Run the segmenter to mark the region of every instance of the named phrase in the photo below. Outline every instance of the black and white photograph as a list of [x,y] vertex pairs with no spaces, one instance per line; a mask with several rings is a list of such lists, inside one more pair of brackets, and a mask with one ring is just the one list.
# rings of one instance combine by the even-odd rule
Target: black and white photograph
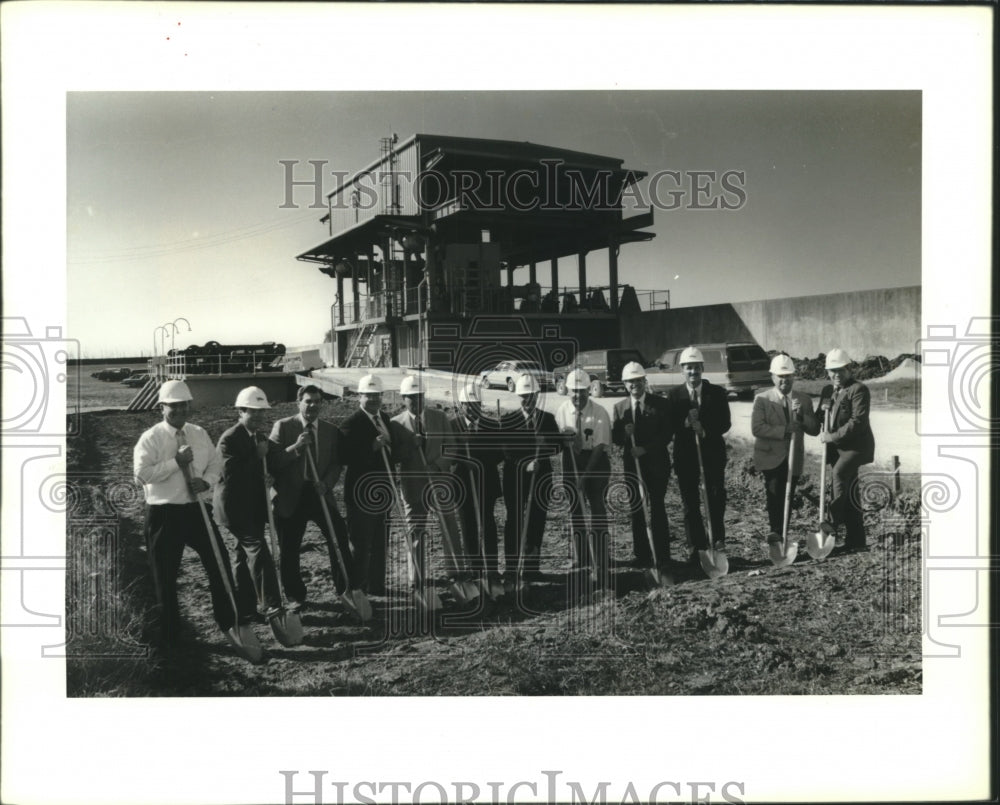
[[[854,32],[858,63],[838,70],[829,59],[835,34],[850,29],[850,12],[759,17],[735,7],[731,23],[675,9],[149,6],[147,15],[88,5],[121,28],[83,70],[19,81],[4,96],[4,713],[51,742],[52,760],[81,770],[96,747],[75,755],[26,711],[43,701],[59,721],[102,722],[95,735],[129,762],[116,763],[111,794],[87,783],[74,792],[32,788],[44,764],[4,741],[14,768],[5,802],[715,802],[943,799],[986,795],[991,324],[988,226],[988,17],[970,8],[904,15],[899,62],[906,77],[884,66],[872,45],[887,20]],[[651,56],[657,33],[715,34],[738,51],[703,73],[676,55]],[[936,28],[968,93],[943,97],[947,81],[918,65],[922,32]],[[607,63],[604,76],[587,55],[614,50],[612,28],[633,32],[635,64]],[[769,50],[783,30],[809,69],[790,77]],[[152,756],[190,771],[144,791]],[[296,45],[300,33],[339,30],[312,53],[317,76]],[[916,768],[902,747],[915,740],[949,769]],[[46,139],[25,134],[29,114],[45,111]],[[4,15],[36,37],[44,15]],[[405,33],[436,22],[438,45]],[[529,737],[557,723],[555,748]],[[756,36],[733,45],[740,14]],[[12,46],[14,65],[37,58]]]

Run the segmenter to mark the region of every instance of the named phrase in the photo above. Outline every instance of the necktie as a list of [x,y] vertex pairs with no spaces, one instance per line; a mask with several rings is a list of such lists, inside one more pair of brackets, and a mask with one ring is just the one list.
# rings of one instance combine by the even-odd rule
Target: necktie
[[636,423],[637,423],[642,414],[642,409],[641,404],[638,400],[635,404],[634,414],[635,414]]
[[783,402],[784,414],[786,421],[786,423],[790,422],[790,415],[788,395],[783,395]]
[[699,395],[697,389],[692,389],[691,397],[692,405],[695,409],[699,408]]
[[581,451],[584,447],[583,432],[582,411],[577,410],[575,420],[575,447],[577,452]]
[[[308,423],[306,428],[312,439],[312,445],[306,449],[309,450],[313,460],[313,465],[316,466],[316,471],[318,474],[317,456],[318,458],[318,440],[316,430],[314,423]],[[307,469],[306,475],[315,474]],[[318,477],[313,477],[312,480],[318,480]],[[307,468],[310,466],[307,462]]]

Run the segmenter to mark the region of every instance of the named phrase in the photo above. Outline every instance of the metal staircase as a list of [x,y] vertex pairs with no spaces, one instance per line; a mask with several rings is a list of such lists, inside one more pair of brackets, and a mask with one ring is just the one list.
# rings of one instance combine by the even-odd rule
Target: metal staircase
[[349,351],[345,365],[349,367],[355,368],[368,366],[370,361],[369,348],[377,329],[377,323],[366,323],[357,331],[357,335]]

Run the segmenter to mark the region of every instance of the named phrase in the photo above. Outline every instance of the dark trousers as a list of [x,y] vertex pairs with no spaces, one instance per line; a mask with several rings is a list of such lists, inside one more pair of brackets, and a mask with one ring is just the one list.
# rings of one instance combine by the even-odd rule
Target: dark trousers
[[534,473],[527,472],[526,468],[531,458],[520,461],[505,461],[503,473],[503,492],[506,510],[506,520],[504,529],[505,575],[513,578],[518,573],[521,550],[524,554],[524,570],[529,573],[538,572],[540,565],[540,554],[552,481],[552,465],[550,459],[538,459]]
[[[212,531],[209,535],[197,502],[186,504],[164,504],[147,506],[145,524],[146,543],[158,609],[160,631],[163,642],[168,645],[176,644],[179,632],[180,618],[177,596],[177,578],[185,545],[193,548],[200,558],[208,579],[215,621],[224,632],[236,624],[233,604],[225,585],[227,580],[232,590],[232,578],[227,549],[217,528],[209,516]],[[209,539],[215,540],[223,561],[221,570]],[[212,508],[206,504],[207,512]]]
[[[282,586],[291,608],[306,602],[307,590],[301,574],[300,561],[301,544],[307,523],[311,521],[319,527],[327,547],[333,580],[338,596],[346,588],[343,574],[338,563],[332,539],[318,495],[311,484],[305,483],[297,507],[289,517],[281,517],[275,510],[275,518],[280,550],[280,572]],[[352,573],[352,559],[349,545],[347,525],[333,501],[328,498],[327,503],[335,534],[348,574]]]
[[459,514],[462,529],[464,550],[472,570],[479,573],[486,571],[491,575],[498,574],[498,533],[495,514],[496,493],[486,493],[483,487],[481,474],[474,468],[468,465],[459,465],[458,475],[463,491]]
[[830,505],[830,516],[833,523],[838,526],[843,526],[845,530],[845,545],[850,548],[866,547],[866,537],[859,489],[857,485],[859,467],[865,463],[863,455],[856,451],[838,450],[838,458],[832,469],[832,493]]
[[236,598],[241,622],[249,622],[257,611],[262,614],[281,606],[280,592],[274,561],[267,543],[263,523],[257,528],[244,527],[235,532],[230,525],[230,532],[236,537],[237,545],[235,571],[236,583]]
[[[662,568],[670,558],[669,542],[670,538],[669,525],[664,500],[668,487],[669,473],[655,472],[640,464],[646,499],[646,504],[650,510],[652,536],[657,562]],[[626,464],[626,474],[632,479],[628,486],[635,496],[630,502],[632,511],[631,520],[634,553],[637,560],[644,564],[652,563],[653,557],[644,506],[640,502],[639,479],[633,463]]]
[[[779,534],[784,534],[784,516],[785,494],[788,477],[789,464],[787,456],[781,464],[774,468],[762,471],[764,482],[767,511],[770,531]],[[798,476],[793,476],[792,480],[790,497],[794,497],[795,488],[799,479]]]
[[[609,521],[606,508],[605,497],[610,478],[610,461],[606,455],[597,460],[593,471],[585,472],[591,456],[589,451],[583,451],[576,458],[576,469],[580,475],[573,474],[573,463],[567,451],[563,451],[563,466],[564,482],[575,491],[571,498],[574,504],[570,514],[573,544],[578,567],[590,567],[596,562],[595,570],[604,578],[608,565]],[[590,534],[587,533],[585,504],[589,508]]]
[[[684,513],[685,528],[692,547],[698,550],[708,549],[708,540],[701,508],[701,497],[699,489],[699,475],[697,465],[693,471],[677,469],[677,477]],[[725,542],[724,514],[727,500],[724,479],[724,466],[720,468],[707,465],[705,469],[706,483],[710,523],[714,542]]]
[[374,511],[370,506],[361,506],[349,500],[346,503],[347,520],[354,552],[354,581],[356,586],[367,594],[383,595],[386,588],[386,558],[389,539],[389,520],[386,511]]

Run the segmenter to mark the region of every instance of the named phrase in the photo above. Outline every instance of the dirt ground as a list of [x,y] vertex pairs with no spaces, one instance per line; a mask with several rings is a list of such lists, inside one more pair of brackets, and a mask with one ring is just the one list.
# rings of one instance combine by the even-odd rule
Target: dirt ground
[[[144,655],[147,613],[152,601],[142,536],[143,496],[130,482],[133,447],[141,432],[159,420],[159,414],[101,411],[82,414],[80,435],[68,441],[68,469],[78,488],[74,519],[98,518],[109,499],[117,513],[118,552],[103,573],[114,574],[116,647],[131,646],[107,657],[108,634],[77,641],[79,655],[67,662],[69,696],[448,695],[918,694],[921,690],[919,494],[906,488],[896,495],[874,474],[866,493],[869,551],[815,561],[808,558],[803,540],[818,524],[818,467],[809,462],[793,506],[791,531],[803,541],[798,561],[788,568],[773,568],[759,539],[767,532],[762,481],[750,465],[750,445],[737,438],[729,443],[727,530],[731,573],[710,582],[696,566],[675,565],[676,587],[648,592],[640,571],[630,568],[631,538],[627,515],[618,505],[612,526],[612,590],[599,600],[580,603],[569,570],[570,554],[565,511],[550,511],[543,546],[543,580],[531,586],[523,602],[483,600],[476,608],[459,608],[447,590],[435,533],[432,565],[446,610],[432,619],[420,618],[406,593],[403,536],[395,517],[391,545],[389,597],[371,597],[376,617],[362,627],[336,599],[322,536],[313,525],[307,530],[302,553],[303,574],[311,593],[304,645],[283,649],[264,624],[254,627],[269,656],[257,667],[236,656],[212,620],[206,577],[195,554],[186,552],[181,571],[180,602],[186,625],[182,651],[172,660]],[[673,478],[667,498],[673,560],[687,557],[679,495]],[[231,407],[201,409],[191,418],[216,440],[235,419]],[[69,623],[93,622],[92,603],[67,584]],[[75,531],[66,551],[74,578],[91,549]],[[337,423],[354,410],[356,402],[328,400],[322,417]],[[292,402],[273,407],[270,422],[297,410]],[[613,451],[613,478],[622,471],[620,455]],[[502,502],[495,509],[502,534]],[[223,530],[232,553],[236,543]]]

